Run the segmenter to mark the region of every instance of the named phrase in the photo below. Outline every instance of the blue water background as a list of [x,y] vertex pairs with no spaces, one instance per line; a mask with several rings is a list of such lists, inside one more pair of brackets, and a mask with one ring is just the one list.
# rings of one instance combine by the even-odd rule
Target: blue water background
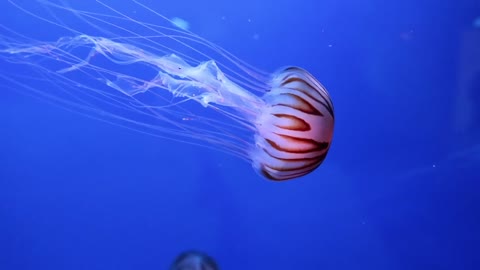
[[[336,123],[333,145],[324,164],[312,174],[294,181],[277,183],[261,179],[248,164],[223,153],[144,135],[75,114],[34,99],[0,87],[0,269],[166,269],[179,251],[192,248],[204,250],[216,258],[223,269],[479,269],[480,188],[480,86],[465,90],[461,80],[464,67],[460,59],[466,44],[465,33],[475,32],[474,21],[480,14],[480,3],[474,0],[452,1],[348,1],[286,0],[200,1],[145,1],[147,5],[169,17],[179,17],[188,21],[192,31],[220,45],[253,65],[272,72],[285,65],[297,65],[308,69],[329,89],[335,105]],[[58,33],[36,28],[34,19],[2,1],[0,23],[17,26],[26,35],[53,37]],[[473,108],[465,113],[461,91],[465,91]],[[113,6],[123,5],[125,1],[105,1]],[[10,68],[10,64],[0,61],[0,70]]]

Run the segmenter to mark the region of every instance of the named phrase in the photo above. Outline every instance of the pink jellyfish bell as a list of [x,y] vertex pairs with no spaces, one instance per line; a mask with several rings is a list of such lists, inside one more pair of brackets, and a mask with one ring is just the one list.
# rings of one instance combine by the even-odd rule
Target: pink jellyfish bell
[[289,67],[278,73],[271,82],[271,90],[264,95],[265,107],[260,114],[256,122],[257,132],[255,136],[255,141],[257,148],[252,157],[254,168],[258,170],[266,177],[273,180],[287,180],[305,175],[316,169],[324,160],[329,150],[333,135],[334,123],[334,114],[332,101],[326,89],[308,72],[298,67]]

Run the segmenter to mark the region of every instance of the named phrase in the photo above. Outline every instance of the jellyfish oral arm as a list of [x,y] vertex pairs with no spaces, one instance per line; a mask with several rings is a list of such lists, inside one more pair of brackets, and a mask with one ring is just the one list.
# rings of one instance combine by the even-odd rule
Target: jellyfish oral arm
[[159,71],[157,77],[152,80],[150,86],[164,88],[168,90],[175,96],[191,98],[199,102],[204,106],[208,106],[208,104],[213,103],[224,106],[242,109],[253,104],[259,105],[263,103],[261,99],[250,92],[240,87],[228,79],[213,60],[206,61],[196,66],[191,66],[175,54],[171,54],[157,59],[152,63],[165,72]]
[[[106,38],[83,35],[73,37],[64,37],[53,43],[38,44],[33,47],[22,46],[1,51],[2,53],[17,54],[27,57],[36,55],[47,56],[59,62],[63,62],[68,66],[57,71],[59,73],[66,73],[81,70],[97,73],[98,78],[110,87],[130,96],[150,90],[161,89],[167,90],[175,97],[181,97],[194,100],[206,107],[210,104],[214,104],[237,109],[248,107],[254,110],[263,103],[261,98],[242,88],[227,78],[214,61],[210,60],[201,63],[196,66],[191,65],[175,54],[161,56],[155,55],[131,45],[117,42]],[[135,76],[123,73],[115,72],[109,69],[93,64],[91,60],[101,54],[111,62],[118,65],[126,65],[141,63],[153,68],[158,72],[156,76],[149,80],[142,80]],[[89,48],[90,52],[87,57],[81,58],[74,50],[78,48]]]

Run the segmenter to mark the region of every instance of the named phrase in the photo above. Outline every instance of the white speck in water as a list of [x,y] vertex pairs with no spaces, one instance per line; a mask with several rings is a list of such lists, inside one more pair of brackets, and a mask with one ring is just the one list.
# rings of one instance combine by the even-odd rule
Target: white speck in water
[[177,17],[175,17],[171,19],[171,22],[176,26],[180,28],[180,29],[187,30],[189,29],[189,23],[187,21]]

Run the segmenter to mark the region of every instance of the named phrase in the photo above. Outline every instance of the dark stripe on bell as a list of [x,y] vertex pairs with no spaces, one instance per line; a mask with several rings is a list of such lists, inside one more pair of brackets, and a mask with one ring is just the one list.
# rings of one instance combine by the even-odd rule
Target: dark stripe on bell
[[282,93],[279,95],[286,95],[291,97],[296,100],[295,101],[295,102],[291,104],[278,103],[275,105],[281,105],[289,107],[296,109],[305,113],[322,116],[324,115],[317,109],[300,96],[294,94],[288,93]]
[[[297,158],[281,158],[274,155],[264,148],[261,149],[266,153],[266,154],[275,159],[278,160],[285,162],[309,162],[309,165],[313,164],[316,161],[322,161],[325,159],[328,152],[329,151],[325,151],[318,155],[313,157]],[[280,170],[279,168],[276,168],[274,169]],[[270,168],[274,168],[274,167],[269,166]]]
[[288,114],[272,114],[277,117],[290,120],[292,123],[284,125],[276,124],[274,125],[280,128],[295,131],[307,131],[311,130],[311,128],[309,124],[304,120],[298,117]]
[[298,91],[306,95],[314,100],[320,104],[329,112],[334,118],[333,109],[330,105],[329,101],[327,101],[328,96],[327,98],[326,98],[322,96],[322,97],[324,100],[325,101],[321,101],[317,99],[311,95],[303,89],[294,87],[290,87],[286,86],[284,88],[291,90]]
[[[287,76],[280,85],[280,87],[284,87],[290,89],[299,91],[303,93],[311,98],[324,106],[329,112],[332,116],[333,117],[334,115],[332,106],[330,105],[331,101],[329,96],[325,97],[320,90],[319,92],[316,87],[312,86],[309,82],[297,77],[289,77]],[[322,101],[312,96],[306,89],[300,88],[290,87],[286,85],[294,82],[298,82],[306,84],[309,88],[314,90],[315,91],[322,97],[324,101]],[[298,67],[297,70],[299,70]]]
[[[263,168],[261,170],[262,175],[266,177],[267,179],[274,180],[280,180],[275,178],[272,175]],[[264,165],[263,166],[264,168]]]
[[[303,79],[296,77],[290,77],[283,81],[280,86],[282,87],[291,88],[287,86],[288,84],[296,82],[302,83],[308,86],[309,89],[312,89],[316,91],[316,88],[313,86],[308,82]],[[292,87],[291,89],[294,89],[300,91],[313,99],[318,102],[320,103],[322,102],[318,99],[310,95],[309,91],[306,90],[302,88],[296,88]],[[321,95],[319,91],[316,92],[319,93]]]
[[301,170],[308,167],[320,162],[321,164],[325,158],[327,154],[327,152],[325,152],[318,156],[310,158],[294,158],[290,159],[275,157],[264,148],[263,147],[264,152],[268,154],[271,157],[286,163],[301,162],[305,162],[306,164],[305,165],[292,168],[274,167],[275,166],[264,165],[272,169],[280,171],[285,171],[283,172],[290,171]]
[[[309,93],[309,92],[302,88],[286,86],[283,86],[283,88],[300,92],[307,96],[313,100],[319,103],[324,107],[330,112],[330,105],[327,103],[316,98]],[[325,101],[325,98],[324,99]]]
[[263,176],[264,176],[268,179],[272,180],[273,181],[283,181],[288,180],[302,176],[307,174],[311,172],[312,171],[307,172],[303,172],[296,174],[284,176],[280,177],[282,178],[276,177],[275,177],[268,172],[268,171],[263,168],[262,168],[261,172]]
[[[323,160],[319,162],[306,167],[302,169],[279,170],[263,164],[262,165],[261,173],[267,178],[271,180],[278,181],[287,180],[295,178],[306,175],[313,171],[320,166],[323,161]],[[277,172],[282,172],[277,176],[273,176],[276,174],[273,174],[266,170],[268,168]]]
[[329,148],[329,143],[327,142],[318,142],[312,139],[307,139],[274,133],[275,134],[279,136],[288,141],[288,145],[294,145],[301,144],[305,145],[306,144],[311,145],[305,150],[301,150],[293,148],[288,148],[284,146],[279,145],[273,141],[268,139],[265,139],[272,147],[279,151],[281,151],[291,153],[299,153],[297,154],[305,153],[309,153],[317,151],[321,151]]

